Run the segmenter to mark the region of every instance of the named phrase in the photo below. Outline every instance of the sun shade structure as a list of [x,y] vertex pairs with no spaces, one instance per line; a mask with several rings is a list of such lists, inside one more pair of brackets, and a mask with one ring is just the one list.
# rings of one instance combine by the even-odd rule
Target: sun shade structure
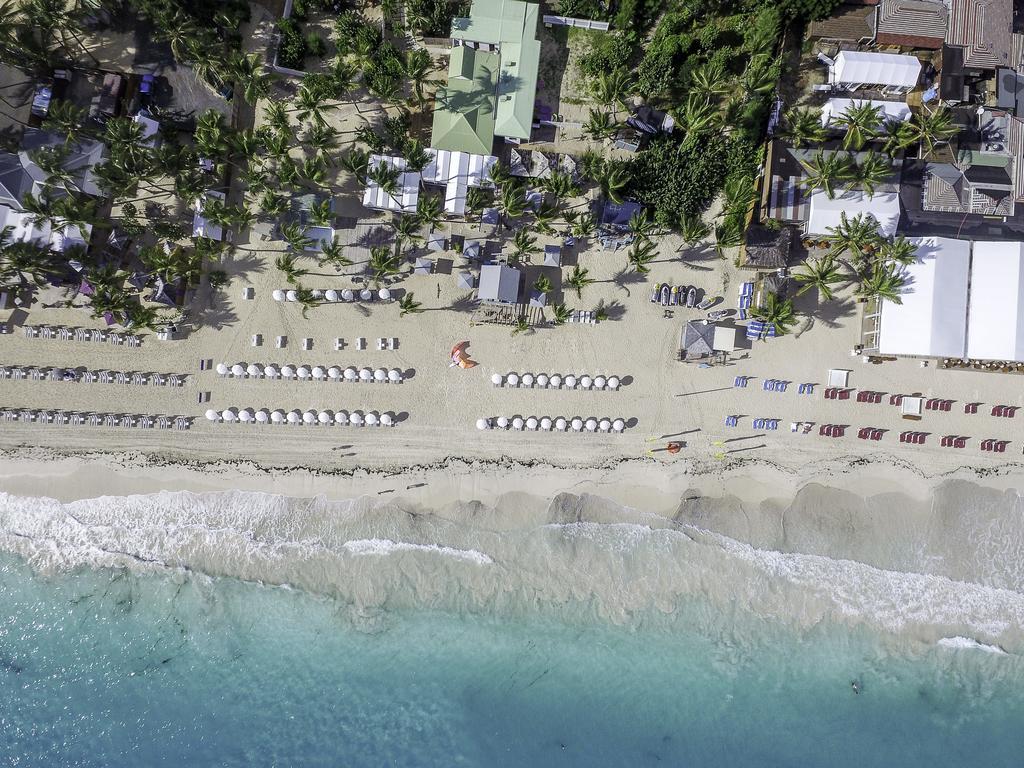
[[204,237],[218,241],[223,239],[223,228],[218,224],[207,220],[203,214],[207,199],[215,198],[223,202],[225,199],[225,193],[210,190],[204,196],[196,199],[194,207],[195,211],[193,222],[193,237]]
[[477,295],[479,300],[492,303],[513,304],[518,303],[521,274],[519,270],[505,265],[488,264],[481,267]]
[[406,171],[406,160],[400,157],[372,154],[368,163],[368,169],[372,170],[383,165],[392,170],[398,172],[395,189],[391,192],[385,191],[380,185],[368,178],[363,197],[363,205],[368,208],[407,213],[416,211],[421,173]]
[[971,247],[968,241],[937,237],[910,238],[917,249],[917,260],[904,268],[905,286],[901,294],[902,304],[882,300],[878,347],[881,354],[939,357],[964,357],[966,345],[966,326]]
[[1024,361],[1024,253],[1024,243],[1010,242],[979,241],[974,243],[970,283],[970,308],[968,317],[967,356],[971,359]]
[[841,222],[841,214],[845,213],[849,220],[860,214],[870,216],[878,222],[880,234],[884,237],[889,237],[895,234],[900,218],[900,203],[897,193],[880,193],[870,196],[861,191],[837,191],[834,199],[830,199],[824,191],[816,190],[809,197],[809,212],[806,228],[808,234],[828,236],[830,228],[838,226]]
[[539,5],[518,0],[473,0],[469,17],[453,19],[451,36],[453,44],[450,58],[448,84],[437,90],[431,146],[440,149],[490,155],[495,135],[521,142],[530,138],[541,48],[536,36]]
[[822,108],[821,115],[821,125],[826,126],[834,123],[845,115],[848,109],[852,107],[868,106],[879,109],[879,116],[883,122],[904,122],[910,119],[911,113],[909,106],[904,102],[866,99],[832,98],[827,101]]
[[445,190],[444,210],[448,213],[462,216],[466,209],[466,195],[469,187],[491,187],[490,176],[491,169],[499,160],[488,152],[477,154],[461,151],[431,148],[427,150],[430,160],[421,173],[423,183],[443,186]]
[[918,84],[921,68],[921,62],[914,56],[860,51],[840,51],[829,70],[829,83],[837,87],[846,90],[855,90],[863,86],[875,86],[883,89],[903,92],[912,90]]

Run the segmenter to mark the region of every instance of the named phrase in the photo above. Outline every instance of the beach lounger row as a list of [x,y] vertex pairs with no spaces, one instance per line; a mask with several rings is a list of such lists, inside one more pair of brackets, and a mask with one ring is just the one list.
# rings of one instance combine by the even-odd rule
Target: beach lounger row
[[812,395],[814,392],[814,388],[816,385],[812,383],[800,383],[798,390],[798,394],[805,395]]
[[795,422],[791,424],[791,432],[795,433],[799,432],[803,434],[809,434],[814,425],[814,422]]
[[524,417],[518,416],[510,417],[501,416],[494,418],[482,418],[477,420],[477,428],[481,430],[498,429],[496,430],[533,431],[585,432],[620,433],[626,429],[626,421],[621,418],[602,418],[590,417],[585,419],[581,417],[538,417],[534,416]]
[[521,388],[557,389],[572,390],[576,389],[617,391],[621,384],[620,378],[616,376],[606,377],[602,375],[592,376],[584,374],[580,375],[570,374],[566,375],[541,373],[535,375],[530,373],[520,374],[512,372],[504,375],[497,373],[492,374],[491,381],[494,387]]
[[1019,409],[1015,406],[1003,405],[997,405],[992,408],[991,414],[994,416],[1001,417],[1013,418],[1017,409]]
[[0,379],[42,381],[56,381],[90,383],[111,383],[141,386],[145,385],[179,387],[183,386],[188,375],[98,370],[87,370],[81,371],[56,367],[48,368],[13,366],[0,366]]
[[597,313],[593,311],[577,310],[571,313],[568,319],[569,323],[591,324],[595,324],[598,322],[597,317]]
[[[314,299],[331,303],[373,302],[373,301],[390,302],[393,298],[390,290],[386,288],[381,288],[375,291],[368,288],[357,289],[349,288],[339,289],[315,289],[311,292]],[[280,302],[298,302],[298,292],[294,289],[276,289],[271,292],[272,300]]]
[[216,366],[216,373],[222,378],[315,381],[326,381],[352,383],[385,383],[400,384],[404,382],[405,374],[397,368],[388,369],[382,368],[372,369],[366,366],[360,369],[350,366],[343,368],[339,366],[300,366],[250,363],[238,363],[231,365],[221,363]]
[[982,403],[971,402],[973,403],[965,403],[964,408],[964,414],[977,414],[979,407]]
[[889,398],[889,404],[893,406],[901,406],[904,395],[900,394],[892,394]]
[[821,426],[819,429],[819,435],[836,438],[845,436],[845,425],[837,425],[827,424]]
[[989,451],[1003,453],[1010,442],[1006,440],[987,439],[980,442],[980,449],[987,452]]
[[956,401],[937,398],[929,398],[925,403],[925,410],[930,410],[947,412],[951,411],[952,404]]
[[763,390],[768,391],[781,392],[785,392],[790,382],[776,379],[768,379],[763,382]]
[[848,389],[833,387],[825,388],[824,395],[825,399],[832,400],[844,400],[849,399],[852,390]]
[[737,376],[734,380],[734,388],[745,388],[748,386],[749,380],[753,377],[747,376]]
[[211,409],[206,411],[206,420],[215,423],[273,425],[281,424],[324,427],[335,426],[379,426],[390,427],[396,425],[397,419],[392,412],[379,413],[375,411],[319,410],[290,410],[262,408],[230,408],[222,411]]
[[899,439],[901,443],[919,444],[925,444],[928,433],[912,431],[905,431],[900,433]]
[[738,427],[738,417],[730,415],[731,416],[726,416],[724,422],[725,426],[730,427]]
[[863,427],[858,431],[857,438],[862,439],[876,441],[881,439],[886,430],[868,427]]
[[96,342],[108,342],[115,345],[124,345],[130,347],[140,347],[142,342],[141,337],[131,334],[110,332],[105,330],[42,325],[27,325],[22,329],[26,338],[36,338],[69,341]]
[[969,438],[965,436],[953,435],[946,435],[941,438],[940,445],[944,447],[964,448]]
[[881,392],[865,390],[861,390],[857,392],[856,401],[860,403],[871,403],[878,404],[882,402],[885,393]]
[[757,429],[776,430],[778,427],[779,419],[757,418],[752,420],[752,428]]
[[33,423],[42,425],[97,426],[126,428],[189,430],[193,421],[193,417],[181,416],[138,414],[92,413],[23,409],[2,408],[0,412],[0,422],[12,422]]

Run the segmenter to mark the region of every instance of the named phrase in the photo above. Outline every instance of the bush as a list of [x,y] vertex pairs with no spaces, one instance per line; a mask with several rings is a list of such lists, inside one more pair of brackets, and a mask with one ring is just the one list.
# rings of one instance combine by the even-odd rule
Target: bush
[[728,169],[726,159],[729,142],[719,135],[713,135],[692,144],[672,137],[662,137],[653,141],[649,148],[639,153],[630,165],[632,179],[628,194],[640,202],[654,207],[658,220],[676,220],[680,214],[697,217],[707,209],[720,191]]
[[450,35],[452,19],[468,15],[469,9],[469,2],[450,3],[445,0],[409,0],[406,4],[407,10],[407,17],[419,33],[427,37],[444,37]]
[[311,32],[306,37],[307,54],[318,58],[322,57],[326,52],[326,44],[323,38],[315,32]]
[[277,25],[280,35],[280,40],[278,52],[278,65],[286,68],[298,70],[304,69],[305,59],[308,51],[307,40],[302,34],[297,23],[292,18],[278,20]]
[[610,33],[590,33],[589,37],[590,47],[579,59],[580,71],[589,78],[593,78],[602,72],[609,72],[620,69],[625,70],[631,69],[636,50],[636,35],[631,32],[614,32]]
[[603,3],[599,0],[559,0],[557,4],[558,14],[563,16],[577,18],[597,20],[606,20],[610,18],[610,7],[608,3]]

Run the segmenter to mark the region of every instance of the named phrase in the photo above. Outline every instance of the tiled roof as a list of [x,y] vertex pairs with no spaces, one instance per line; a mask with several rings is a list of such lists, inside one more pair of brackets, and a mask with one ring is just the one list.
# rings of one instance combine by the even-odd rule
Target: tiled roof
[[925,210],[967,213],[967,202],[964,198],[964,188],[965,184],[962,172],[953,165],[941,164],[929,164],[926,171],[924,190],[924,206]]
[[932,0],[883,0],[880,6],[877,24],[878,33],[905,36],[934,38],[941,40],[945,38],[947,30],[947,9],[943,3]]
[[964,66],[986,69],[1009,65],[1012,43],[1012,30],[1013,8],[1012,0],[951,0],[950,22],[946,40],[949,44],[964,47]]
[[875,21],[875,8],[871,6],[844,4],[838,7],[832,16],[823,20],[812,22],[808,28],[808,36],[812,38],[857,42],[865,38],[872,38],[875,33],[874,25]]

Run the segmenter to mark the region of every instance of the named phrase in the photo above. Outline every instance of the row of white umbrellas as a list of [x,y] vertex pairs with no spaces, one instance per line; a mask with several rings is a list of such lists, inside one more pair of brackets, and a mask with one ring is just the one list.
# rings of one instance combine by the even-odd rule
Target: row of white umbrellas
[[238,409],[232,408],[221,411],[209,409],[205,413],[207,420],[213,422],[236,423],[257,423],[321,425],[344,425],[393,426],[395,422],[394,416],[388,412],[381,414],[375,411],[362,412],[356,411],[307,410],[303,412],[298,409],[287,411],[281,409],[271,410],[266,408],[258,409],[246,408]]
[[574,389],[578,387],[587,390],[591,389],[604,390],[617,390],[621,383],[619,378],[615,376],[606,377],[601,375],[594,376],[569,374],[565,375],[540,373],[535,375],[530,373],[519,374],[514,371],[504,375],[497,373],[492,374],[491,380],[494,386],[524,387],[529,388],[533,387],[558,389],[564,387],[568,389]]
[[326,367],[322,366],[263,365],[255,363],[238,363],[231,365],[220,363],[215,367],[218,374],[224,376],[259,378],[264,377],[272,378],[325,379],[368,382],[381,382],[401,383],[405,378],[401,370],[395,368],[388,370],[383,368],[373,369],[366,367],[359,369],[350,366],[343,369],[337,366]]
[[[381,301],[390,301],[392,297],[389,289],[382,288],[375,292],[368,288],[364,288],[358,291],[346,288],[339,291],[334,289],[325,290],[315,290],[311,291],[313,298],[319,301],[336,302],[352,302],[357,300],[366,301],[372,301],[375,297]],[[294,302],[298,300],[297,291],[276,289],[272,293],[272,298],[279,302],[283,301]]]
[[622,432],[626,425],[622,418],[611,419],[607,418],[558,417],[554,418],[529,416],[525,418],[518,416],[510,418],[501,416],[496,418],[482,418],[477,420],[477,426],[478,430],[499,429],[506,430],[510,428],[514,430],[549,431],[553,429],[557,431]]

